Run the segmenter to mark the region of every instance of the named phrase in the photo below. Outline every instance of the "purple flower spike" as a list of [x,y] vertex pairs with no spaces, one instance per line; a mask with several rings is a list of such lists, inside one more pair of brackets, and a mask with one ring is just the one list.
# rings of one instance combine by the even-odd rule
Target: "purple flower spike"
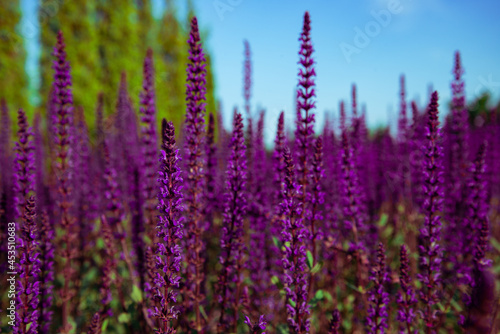
[[314,60],[312,56],[314,50],[312,44],[310,35],[311,29],[311,24],[309,12],[304,13],[303,29],[300,37],[301,45],[299,53],[300,59],[299,63],[301,67],[299,71],[299,82],[297,92],[297,127],[295,133],[295,148],[298,162],[297,167],[298,183],[301,187],[301,196],[300,200],[302,205],[301,216],[303,219],[306,208],[307,186],[308,188],[310,169],[313,142],[315,117],[312,111],[315,107],[315,85],[314,78],[316,75],[314,67]]
[[54,254],[55,250],[54,243],[55,232],[53,226],[50,224],[48,216],[46,212],[42,212],[40,227],[40,257],[41,261],[40,270],[40,293],[39,316],[39,324],[40,328],[39,332],[42,334],[47,334],[51,333],[50,328],[52,321],[53,311],[51,310],[53,305],[53,294],[55,273],[54,268]]
[[249,334],[267,334],[264,331],[266,328],[267,323],[266,323],[264,315],[261,315],[258,322],[252,323],[249,317],[245,315],[245,319],[244,323],[249,326],[250,329]]
[[214,214],[219,209],[218,198],[219,191],[220,191],[218,182],[218,165],[217,146],[215,142],[215,119],[212,113],[209,116],[209,122],[207,131],[205,151],[207,164],[206,167],[205,181],[206,186],[204,191],[205,195],[205,216],[207,223],[207,229],[211,230],[213,224]]
[[180,241],[183,237],[183,225],[184,217],[182,217],[183,208],[181,191],[183,182],[180,170],[178,152],[175,139],[175,130],[172,122],[168,122],[163,118],[162,147],[158,182],[160,191],[158,195],[158,209],[159,213],[157,225],[157,236],[159,241],[156,247],[156,273],[153,299],[155,303],[152,311],[152,316],[158,319],[159,329],[155,332],[165,334],[172,334],[176,332],[171,323],[177,316],[179,312],[174,305],[177,301],[177,292],[181,278],[179,274],[181,267],[181,252]]
[[147,230],[150,237],[154,236],[155,226],[154,222],[156,213],[156,176],[158,167],[157,154],[156,115],[154,76],[153,53],[151,49],[148,49],[143,67],[143,80],[142,91],[140,95],[140,99],[141,107],[140,106],[141,120],[143,125],[142,129],[142,150],[144,159],[142,167],[143,181],[144,194]]
[[411,202],[411,188],[409,150],[409,142],[408,134],[409,132],[408,125],[406,97],[405,84],[405,76],[401,74],[400,83],[400,110],[398,122],[398,131],[397,135],[398,145],[398,178],[400,179],[399,192],[402,198]]
[[389,281],[389,277],[386,266],[386,258],[384,246],[381,242],[378,247],[376,261],[372,267],[370,279],[374,284],[374,285],[368,294],[368,299],[370,303],[368,310],[367,322],[368,328],[368,333],[373,334],[384,334],[388,328],[388,315],[389,295],[385,290],[385,286]]
[[340,324],[341,320],[340,313],[337,308],[332,313],[332,318],[330,322],[328,333],[329,334],[339,334],[340,332]]
[[62,308],[62,326],[59,330],[63,333],[69,333],[73,327],[69,321],[69,300],[74,295],[73,280],[75,273],[73,266],[73,260],[77,255],[77,237],[74,231],[74,219],[71,214],[72,206],[70,179],[70,152],[73,139],[73,99],[71,87],[72,86],[69,63],[67,59],[63,35],[60,30],[57,37],[57,42],[53,54],[56,59],[53,66],[54,70],[54,76],[52,98],[52,105],[54,144],[56,155],[55,169],[58,174],[58,195],[57,202],[59,207],[60,223],[60,227],[64,231],[61,241],[61,257],[66,260],[64,269],[65,281],[64,287],[60,290],[60,294],[63,301]]
[[18,140],[15,144],[14,175],[14,181],[13,179],[15,195],[14,199],[15,207],[14,206],[16,220],[23,216],[23,211],[26,205],[29,195],[34,192],[35,188],[34,152],[33,137],[33,130],[29,125],[24,111],[21,108],[18,112]]
[[284,247],[282,264],[284,272],[284,282],[287,300],[286,304],[288,324],[291,332],[303,334],[308,333],[310,325],[309,321],[308,286],[306,270],[306,248],[305,243],[308,232],[301,217],[302,207],[300,200],[300,188],[295,180],[295,173],[289,148],[285,148],[283,153],[285,164],[285,176],[283,196],[283,200],[281,204],[280,216],[282,217],[282,240],[285,245]]
[[442,252],[440,244],[441,234],[441,219],[439,214],[442,210],[443,194],[442,184],[443,180],[442,173],[442,139],[439,126],[438,113],[438,92],[433,92],[430,103],[428,107],[428,116],[425,141],[423,166],[425,183],[424,184],[424,194],[423,212],[425,216],[424,226],[420,231],[421,244],[419,246],[420,268],[420,274],[417,276],[422,284],[422,288],[419,294],[419,298],[425,306],[425,310],[421,311],[421,316],[425,324],[427,333],[430,333],[435,330],[437,319],[437,314],[434,306],[439,300],[439,288],[441,266]]
[[185,298],[189,299],[188,304],[193,308],[196,317],[194,329],[200,331],[202,327],[202,320],[199,305],[205,299],[202,290],[202,285],[205,279],[204,271],[198,269],[203,267],[204,259],[202,255],[205,248],[202,233],[204,225],[203,210],[203,196],[205,163],[202,154],[204,146],[204,131],[206,80],[206,58],[201,44],[197,18],[193,17],[191,21],[191,28],[188,41],[189,47],[189,61],[187,67],[187,78],[186,93],[187,107],[185,123],[185,145],[186,153],[185,157],[186,179],[186,227],[187,233],[186,248],[186,261],[188,265],[186,279],[187,292]]
[[88,329],[87,334],[100,334],[101,332],[101,325],[100,316],[98,312],[97,312],[93,315],[91,323]]
[[398,307],[397,320],[402,323],[401,329],[401,333],[413,334],[412,330],[415,317],[416,318],[413,307],[417,304],[417,299],[412,286],[410,273],[408,251],[406,246],[402,244],[400,251],[400,272],[399,277],[401,288],[401,292],[398,293],[397,299]]
[[[224,210],[221,240],[221,255],[219,259],[223,269],[219,275],[218,284],[218,295],[221,311],[218,327],[218,333],[225,333],[230,330],[236,332],[237,321],[238,317],[239,293],[242,282],[242,269],[244,265],[243,220],[247,212],[247,172],[246,149],[244,142],[242,114],[236,113],[233,123],[233,133],[230,145],[231,153],[228,161],[225,200],[226,205]],[[226,313],[229,309],[233,309],[234,319],[228,321]]]
[[358,172],[356,168],[355,158],[353,152],[352,144],[349,140],[349,134],[345,122],[345,107],[342,101],[340,106],[341,114],[341,148],[340,152],[341,170],[341,177],[340,186],[342,195],[341,200],[343,207],[343,213],[344,229],[347,231],[352,231],[353,237],[349,250],[356,253],[359,261],[359,251],[366,252],[365,248],[361,235],[366,229],[364,224],[363,217],[361,213],[361,199],[358,176]]
[[[27,198],[23,212],[19,250],[20,254],[19,269],[17,302],[16,307],[16,322],[12,333],[19,334],[33,334],[38,333],[38,320],[39,314],[38,309],[40,280],[39,282],[40,268],[40,262],[38,248],[39,243],[38,236],[37,224],[35,220],[36,213],[35,200],[34,196]],[[31,323],[29,330],[27,325]]]

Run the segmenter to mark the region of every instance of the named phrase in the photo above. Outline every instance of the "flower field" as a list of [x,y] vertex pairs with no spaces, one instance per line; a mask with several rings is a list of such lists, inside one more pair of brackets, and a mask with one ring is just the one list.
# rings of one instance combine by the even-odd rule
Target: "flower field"
[[[252,62],[249,42],[245,42],[243,91],[244,109],[232,111],[232,128],[224,128],[222,111],[207,108],[207,59],[196,16],[190,20],[185,88],[185,111],[182,123],[158,117],[154,54],[150,48],[144,55],[142,87],[136,104],[129,91],[126,71],[121,75],[114,113],[103,113],[105,96],[100,93],[95,111],[74,104],[72,70],[66,51],[72,42],[60,30],[52,54],[52,80],[46,108],[31,119],[19,108],[16,120],[10,118],[6,100],[2,100],[0,122],[1,332],[6,333],[185,333],[319,333],[496,333],[500,331],[498,291],[500,287],[500,110],[472,114],[465,98],[464,69],[459,52],[450,56],[452,102],[448,108],[435,90],[423,106],[406,99],[405,76],[400,76],[400,102],[397,129],[368,130],[364,108],[359,108],[355,84],[349,101],[340,101],[338,116],[316,125],[315,56],[311,32],[313,23],[307,11],[296,27],[299,35],[295,124],[285,124],[284,112],[273,116],[278,120],[273,147],[264,145],[264,112],[252,112]],[[87,124],[89,112],[96,124]]]

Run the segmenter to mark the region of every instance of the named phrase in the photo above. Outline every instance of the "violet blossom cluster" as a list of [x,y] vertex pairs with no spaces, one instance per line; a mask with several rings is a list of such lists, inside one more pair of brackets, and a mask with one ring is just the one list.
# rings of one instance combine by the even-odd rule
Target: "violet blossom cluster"
[[199,308],[200,303],[205,299],[201,286],[204,281],[204,272],[198,268],[203,267],[204,260],[202,254],[205,248],[202,236],[204,222],[202,217],[203,209],[202,200],[204,184],[204,169],[206,164],[202,156],[203,152],[205,127],[204,127],[206,91],[206,57],[201,44],[197,18],[193,17],[191,21],[191,28],[188,41],[189,51],[187,70],[186,98],[187,104],[185,123],[185,158],[184,162],[186,171],[185,179],[186,185],[185,201],[186,205],[186,261],[188,265],[186,280],[187,289],[185,298],[188,298],[196,316],[195,325],[195,330],[202,330],[202,320]]
[[424,148],[423,172],[425,180],[424,187],[424,191],[425,197],[422,210],[425,216],[423,228],[420,231],[420,237],[422,241],[419,247],[420,271],[417,277],[422,284],[422,288],[419,293],[419,298],[426,307],[421,313],[422,318],[428,331],[432,330],[436,325],[437,317],[437,311],[434,306],[439,300],[439,292],[438,285],[440,281],[440,277],[442,253],[440,242],[441,238],[441,218],[439,214],[442,210],[443,194],[442,181],[443,183],[442,158],[442,141],[438,117],[438,93],[433,91],[430,103],[428,107],[428,116],[426,132],[426,140]]
[[416,316],[414,309],[417,303],[417,299],[411,281],[408,250],[405,244],[400,247],[400,269],[399,278],[401,289],[397,296],[398,310],[397,319],[401,324],[401,332],[409,334],[416,334],[418,330],[412,330]]
[[388,328],[388,308],[390,300],[389,298],[389,294],[386,290],[386,285],[389,281],[389,277],[386,266],[386,260],[385,249],[382,243],[380,243],[377,249],[376,259],[371,268],[370,280],[374,283],[373,287],[368,291],[368,300],[370,304],[367,311],[367,318],[368,334],[384,334]]
[[178,150],[176,146],[174,125],[163,118],[162,147],[160,161],[160,167],[158,175],[159,190],[158,197],[158,210],[159,214],[156,228],[159,241],[156,246],[156,275],[154,281],[154,288],[153,299],[155,303],[152,311],[152,317],[157,318],[159,329],[155,332],[165,334],[172,334],[176,332],[171,325],[171,321],[177,318],[178,311],[175,307],[177,292],[179,288],[181,263],[181,252],[180,241],[183,237],[183,226],[184,218],[182,214],[183,210],[181,189],[183,181],[179,165]]
[[292,160],[290,151],[287,147],[284,149],[285,173],[283,199],[280,206],[280,214],[282,218],[282,239],[284,246],[282,265],[284,272],[284,282],[286,294],[286,305],[288,325],[291,331],[299,334],[308,333],[310,325],[309,318],[308,291],[308,285],[306,271],[306,240],[308,233],[307,229],[304,225],[304,220],[301,216],[302,208],[302,204],[300,200],[300,187],[297,183],[295,177],[295,169]]
[[54,265],[55,247],[54,242],[55,232],[53,227],[50,223],[46,210],[41,214],[39,237],[40,267],[40,273],[39,322],[39,333],[44,334],[50,334],[50,328],[52,323],[53,313],[52,308],[54,300],[53,294],[55,274]]
[[[244,142],[242,114],[236,113],[233,122],[233,134],[231,139],[230,148],[231,152],[227,165],[227,180],[226,178],[225,209],[223,215],[222,232],[220,240],[221,246],[221,254],[219,258],[222,268],[218,280],[218,298],[221,308],[221,312],[217,328],[219,333],[224,333],[237,324],[239,298],[238,294],[242,283],[242,279],[241,275],[244,264],[243,224],[243,220],[247,212],[247,171],[246,148]],[[228,308],[233,309],[234,319],[230,320],[226,319]]]
[[267,324],[264,315],[260,315],[258,322],[252,323],[252,322],[248,316],[245,316],[245,324],[249,326],[250,330],[249,334],[265,334],[267,333],[263,331],[266,330],[266,326]]

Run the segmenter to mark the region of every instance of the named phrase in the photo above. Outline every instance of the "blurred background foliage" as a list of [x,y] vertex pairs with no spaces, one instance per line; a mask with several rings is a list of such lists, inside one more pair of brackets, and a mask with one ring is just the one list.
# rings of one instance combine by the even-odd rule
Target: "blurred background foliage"
[[[103,92],[104,112],[108,115],[114,112],[121,72],[125,72],[127,76],[129,95],[138,111],[139,97],[142,86],[142,64],[148,48],[153,48],[156,74],[157,109],[159,118],[165,117],[179,125],[183,119],[185,108],[185,73],[187,60],[188,18],[196,14],[193,4],[189,1],[186,17],[179,17],[176,0],[166,0],[166,10],[160,18],[154,17],[150,0],[39,0],[38,9],[38,24],[40,32],[40,51],[39,68],[41,80],[37,94],[39,99],[30,99],[28,95],[28,81],[25,69],[26,53],[23,40],[27,33],[20,31],[20,0],[0,0],[0,97],[6,100],[13,118],[19,107],[26,109],[30,117],[39,110],[44,115],[53,76],[51,53],[59,30],[64,32],[68,56],[72,70],[74,101],[75,107],[80,106],[84,108],[87,122],[92,128],[95,118],[95,110],[99,93]],[[214,81],[207,46],[203,45],[207,56],[207,112],[215,112]],[[39,101],[35,106],[28,101]],[[205,37],[208,33],[205,29],[202,33]]]

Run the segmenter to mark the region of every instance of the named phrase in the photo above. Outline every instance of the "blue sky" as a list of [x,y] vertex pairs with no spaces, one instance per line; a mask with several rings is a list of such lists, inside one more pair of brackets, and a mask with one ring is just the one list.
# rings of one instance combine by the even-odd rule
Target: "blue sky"
[[[450,97],[450,83],[455,49],[461,52],[464,66],[467,96],[469,100],[488,89],[498,99],[500,90],[500,67],[498,62],[500,51],[500,21],[498,17],[500,2],[490,0],[473,2],[462,0],[307,0],[269,1],[245,0],[194,0],[200,23],[209,33],[204,45],[212,54],[218,97],[222,100],[226,125],[230,124],[229,116],[234,106],[242,107],[243,40],[247,39],[251,45],[253,61],[253,92],[252,103],[255,110],[261,107],[266,109],[266,141],[271,142],[278,113],[285,109],[288,124],[292,124],[294,116],[293,107],[294,90],[297,84],[299,37],[304,11],[310,11],[312,22],[312,36],[315,52],[317,79],[317,104],[318,124],[322,123],[324,112],[329,111],[337,115],[339,100],[344,99],[350,101],[351,84],[357,83],[359,104],[366,104],[368,125],[373,127],[390,123],[395,124],[398,108],[399,75],[405,73],[408,99],[415,99],[422,105],[426,104],[429,84],[440,93],[441,110],[445,113]],[[27,19],[34,0],[22,0]],[[346,57],[341,46],[357,47],[357,52]],[[154,12],[161,13],[163,0],[154,0]],[[368,40],[355,40],[357,30],[367,33]],[[377,14],[385,20],[375,24]]]

